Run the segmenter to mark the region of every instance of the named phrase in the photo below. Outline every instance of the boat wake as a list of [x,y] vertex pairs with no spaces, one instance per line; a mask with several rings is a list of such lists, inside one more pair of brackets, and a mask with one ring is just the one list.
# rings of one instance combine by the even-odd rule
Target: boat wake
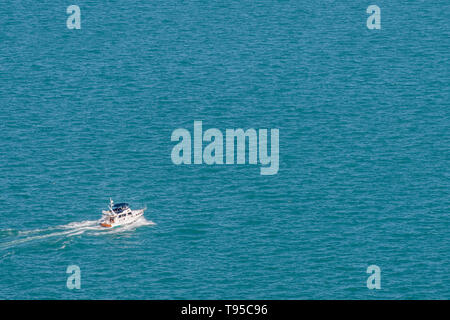
[[[72,222],[68,224],[41,229],[18,231],[11,229],[0,230],[0,249],[6,249],[26,243],[39,241],[47,239],[67,240],[74,236],[78,236],[86,233],[88,235],[97,236],[120,233],[133,231],[142,226],[156,225],[155,223],[144,218],[146,217],[140,217],[139,219],[129,224],[114,228],[105,228],[100,226],[98,221],[92,221]],[[64,242],[62,249],[64,248],[67,242]]]

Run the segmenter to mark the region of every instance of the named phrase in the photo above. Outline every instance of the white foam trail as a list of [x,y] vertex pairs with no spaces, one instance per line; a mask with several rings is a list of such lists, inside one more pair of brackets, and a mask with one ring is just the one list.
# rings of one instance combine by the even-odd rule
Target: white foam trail
[[[82,235],[86,232],[90,235],[98,236],[101,235],[121,232],[132,231],[139,227],[149,225],[155,225],[155,223],[144,218],[146,217],[140,217],[139,219],[132,223],[122,226],[114,228],[104,228],[99,225],[99,221],[90,221],[72,222],[68,224],[43,229],[27,230],[18,232],[18,239],[0,244],[0,248],[7,248],[16,246],[25,243],[55,237],[70,237]],[[63,243],[62,249],[66,247],[66,243]]]
[[71,233],[73,231],[67,231],[65,232],[56,232],[48,234],[42,235],[32,236],[15,240],[4,243],[0,245],[0,248],[5,248],[14,246],[27,242],[54,237],[61,236],[65,236]]
[[80,222],[72,222],[68,224],[49,227],[44,229],[39,229],[29,230],[19,231],[19,235],[26,235],[30,234],[46,232],[54,230],[63,229],[74,229],[87,226],[93,226],[99,223],[97,222],[99,221],[84,221]]
[[7,252],[7,253],[0,257],[0,261],[6,259],[8,257],[13,255],[14,253],[14,251],[10,251],[12,252]]
[[76,229],[85,227],[89,227],[100,224],[99,223],[99,221],[84,221],[80,222],[72,222],[68,224],[59,226],[59,228]]

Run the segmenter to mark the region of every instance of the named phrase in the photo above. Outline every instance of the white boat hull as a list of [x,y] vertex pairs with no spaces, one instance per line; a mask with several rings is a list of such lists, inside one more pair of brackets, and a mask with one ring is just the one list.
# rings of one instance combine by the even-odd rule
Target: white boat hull
[[100,225],[103,227],[108,228],[112,228],[132,223],[139,219],[144,213],[144,209],[139,209],[141,210],[130,210],[127,212],[113,216],[104,213],[103,217],[100,221]]

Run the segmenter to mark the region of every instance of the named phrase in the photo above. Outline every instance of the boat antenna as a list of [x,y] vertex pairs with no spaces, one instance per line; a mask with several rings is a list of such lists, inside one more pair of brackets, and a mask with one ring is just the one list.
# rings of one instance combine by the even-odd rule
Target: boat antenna
[[111,197],[110,200],[110,210],[113,211],[113,207],[114,203]]

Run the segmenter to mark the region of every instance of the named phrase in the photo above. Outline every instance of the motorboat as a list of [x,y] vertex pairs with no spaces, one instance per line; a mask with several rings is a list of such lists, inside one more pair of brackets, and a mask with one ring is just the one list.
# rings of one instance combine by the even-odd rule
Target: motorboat
[[113,200],[110,198],[109,210],[102,210],[102,217],[100,221],[100,226],[107,228],[111,228],[128,224],[132,223],[139,219],[143,215],[146,208],[135,210],[131,210],[131,209],[128,203],[120,203],[114,204]]

